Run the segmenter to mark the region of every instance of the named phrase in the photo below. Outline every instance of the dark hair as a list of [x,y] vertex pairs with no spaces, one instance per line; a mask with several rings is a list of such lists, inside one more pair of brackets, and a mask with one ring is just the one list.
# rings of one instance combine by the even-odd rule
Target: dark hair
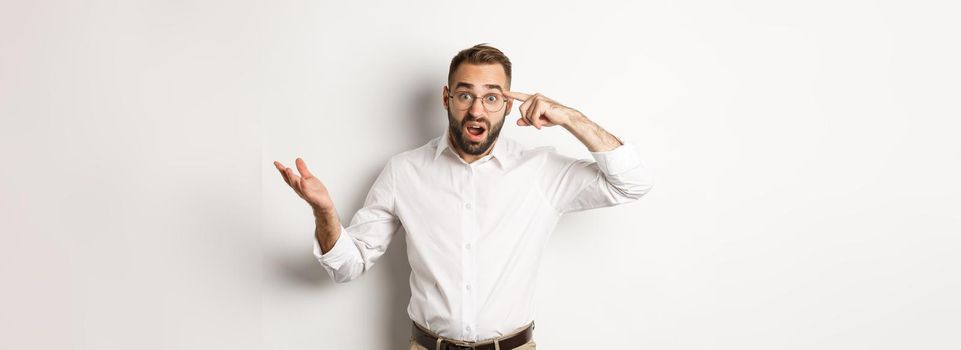
[[507,56],[500,50],[485,43],[481,43],[460,51],[453,58],[451,62],[448,78],[448,84],[456,69],[463,63],[473,64],[477,65],[484,64],[500,64],[503,68],[507,78],[507,85],[510,85],[511,79],[511,63]]

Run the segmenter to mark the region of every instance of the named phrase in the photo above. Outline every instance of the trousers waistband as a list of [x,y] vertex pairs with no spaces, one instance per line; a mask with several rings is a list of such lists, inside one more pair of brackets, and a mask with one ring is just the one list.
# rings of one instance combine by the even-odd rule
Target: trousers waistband
[[534,326],[533,321],[523,328],[509,334],[500,337],[473,342],[469,342],[443,337],[429,330],[413,321],[412,331],[415,342],[430,350],[508,350],[513,349],[527,343],[532,339]]

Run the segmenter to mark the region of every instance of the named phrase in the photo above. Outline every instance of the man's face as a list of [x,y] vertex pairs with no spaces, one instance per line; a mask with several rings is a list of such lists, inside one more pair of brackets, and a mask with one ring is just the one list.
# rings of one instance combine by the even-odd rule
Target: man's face
[[[512,100],[504,104],[502,90],[509,90],[507,83],[507,78],[502,66],[498,64],[475,65],[463,63],[456,69],[450,80],[450,87],[445,86],[443,90],[444,95],[443,102],[448,115],[450,133],[454,143],[462,152],[476,156],[483,155],[491,147],[498,137],[505,120],[505,115],[509,112],[512,105]],[[465,109],[460,109],[456,100],[461,92],[472,93],[477,98]],[[501,108],[495,112],[489,112],[485,107],[484,96],[493,99],[489,94],[496,94],[500,100],[497,105]]]

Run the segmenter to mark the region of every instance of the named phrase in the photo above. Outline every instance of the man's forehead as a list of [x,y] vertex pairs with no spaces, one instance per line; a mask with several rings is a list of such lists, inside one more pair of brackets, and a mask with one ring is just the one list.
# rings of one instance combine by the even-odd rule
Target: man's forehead
[[451,78],[452,88],[464,87],[469,88],[478,88],[495,89],[504,90],[507,78],[502,66],[498,64],[486,64],[482,65],[468,64],[461,64],[455,71]]

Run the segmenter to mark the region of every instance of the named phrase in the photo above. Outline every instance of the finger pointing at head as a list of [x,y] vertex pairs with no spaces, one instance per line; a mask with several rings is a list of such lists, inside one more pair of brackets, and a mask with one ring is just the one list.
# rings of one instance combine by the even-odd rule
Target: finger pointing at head
[[513,99],[521,101],[526,101],[530,96],[529,94],[521,93],[520,92],[508,91],[504,90],[503,93],[506,96]]

